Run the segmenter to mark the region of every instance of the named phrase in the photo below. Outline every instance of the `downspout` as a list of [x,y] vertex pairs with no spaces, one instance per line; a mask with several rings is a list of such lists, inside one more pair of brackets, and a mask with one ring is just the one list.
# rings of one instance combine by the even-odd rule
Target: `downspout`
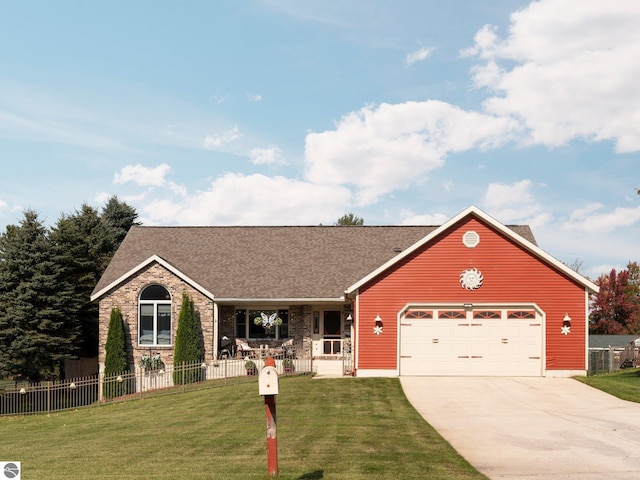
[[219,342],[218,338],[219,334],[219,310],[218,305],[214,300],[213,305],[213,362],[216,362],[218,355],[218,348]]

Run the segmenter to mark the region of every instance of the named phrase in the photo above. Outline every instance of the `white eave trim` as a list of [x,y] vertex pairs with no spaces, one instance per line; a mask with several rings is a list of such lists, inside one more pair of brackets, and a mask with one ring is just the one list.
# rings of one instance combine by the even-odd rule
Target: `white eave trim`
[[345,297],[333,298],[316,297],[312,298],[291,298],[287,297],[279,298],[224,298],[218,297],[216,299],[216,303],[253,304],[299,304],[303,305],[306,304],[316,304],[321,303],[325,304],[336,303],[345,303]]
[[520,245],[531,253],[562,272],[567,276],[584,286],[588,292],[598,292],[599,287],[592,282],[553,257],[531,242],[522,237],[478,208],[473,205],[464,210],[411,246],[348,288],[345,292],[348,296],[398,262],[412,253],[469,215],[474,214],[482,220],[490,225],[500,232]]
[[93,301],[99,298],[118,285],[126,281],[130,277],[151,264],[155,262],[162,266],[193,287],[212,300],[215,298],[213,294],[166,261],[157,255],[154,254],[150,257],[112,282],[102,289],[91,296],[89,300]]

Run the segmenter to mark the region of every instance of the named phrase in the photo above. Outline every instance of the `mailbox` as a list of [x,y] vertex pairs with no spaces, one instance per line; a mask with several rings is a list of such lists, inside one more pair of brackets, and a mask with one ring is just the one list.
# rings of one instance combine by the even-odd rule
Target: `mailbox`
[[259,395],[276,395],[279,393],[278,376],[277,369],[273,366],[266,366],[259,372]]

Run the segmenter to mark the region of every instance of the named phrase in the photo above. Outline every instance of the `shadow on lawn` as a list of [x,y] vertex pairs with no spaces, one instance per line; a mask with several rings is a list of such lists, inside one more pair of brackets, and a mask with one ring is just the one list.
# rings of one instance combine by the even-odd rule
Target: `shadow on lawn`
[[316,470],[316,471],[308,473],[296,478],[298,479],[295,480],[319,480],[324,478],[323,475],[323,470]]

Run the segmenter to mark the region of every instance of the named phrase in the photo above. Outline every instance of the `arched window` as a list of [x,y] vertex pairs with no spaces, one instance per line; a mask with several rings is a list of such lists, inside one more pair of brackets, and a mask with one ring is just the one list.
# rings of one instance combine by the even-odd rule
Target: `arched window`
[[137,343],[141,346],[170,346],[172,343],[171,330],[171,297],[167,289],[160,285],[148,285],[141,293],[139,299],[139,317],[138,332],[139,338]]

